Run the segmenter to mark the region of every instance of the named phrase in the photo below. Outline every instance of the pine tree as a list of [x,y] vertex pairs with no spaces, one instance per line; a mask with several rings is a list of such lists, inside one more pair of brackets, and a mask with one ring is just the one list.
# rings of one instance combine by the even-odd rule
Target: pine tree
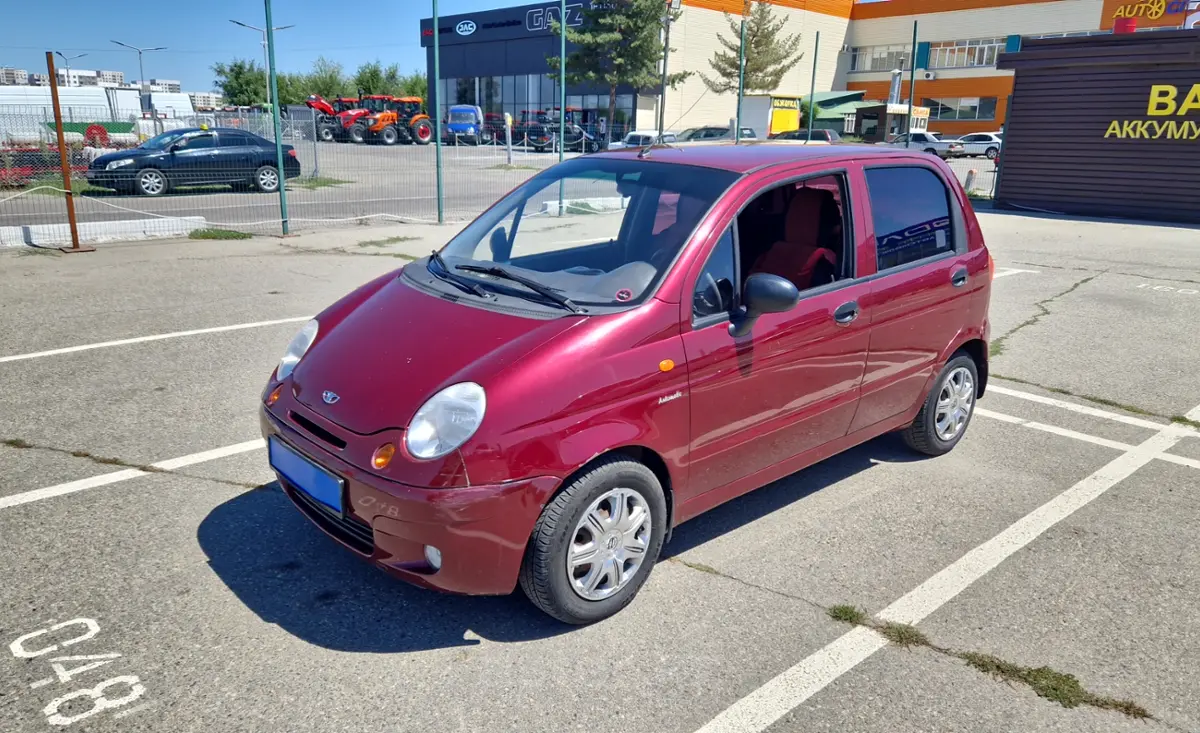
[[[744,91],[774,92],[779,86],[786,72],[804,56],[799,50],[801,34],[780,36],[788,18],[776,18],[769,4],[763,0],[745,0],[743,15],[746,24],[745,39]],[[740,19],[724,14],[733,34],[732,41],[720,35],[716,38],[725,50],[715,52],[709,63],[715,73],[715,79],[700,75],[709,90],[718,93],[737,92],[739,73]]]
[[[584,19],[579,27],[566,26],[566,38],[575,47],[567,56],[566,78],[569,84],[602,83],[609,88],[608,121],[615,121],[617,88],[623,84],[637,88],[658,88],[661,83],[659,63],[664,55],[661,33],[667,12],[663,0],[608,0],[604,2],[594,2],[579,11]],[[668,75],[667,84],[673,88],[687,78],[692,72],[680,72]],[[555,55],[546,58],[551,69],[557,76],[559,68],[559,56]],[[552,33],[559,38],[563,26],[555,19],[551,24]],[[681,15],[678,11],[670,15],[673,22]]]

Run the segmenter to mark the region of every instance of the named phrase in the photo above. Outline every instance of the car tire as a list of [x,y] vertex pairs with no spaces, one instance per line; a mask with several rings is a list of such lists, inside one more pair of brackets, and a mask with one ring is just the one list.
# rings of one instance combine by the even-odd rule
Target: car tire
[[395,127],[389,125],[382,130],[379,135],[379,139],[385,146],[393,146],[399,142],[399,135]]
[[140,171],[134,181],[134,190],[139,194],[149,196],[159,196],[168,192],[170,187],[169,182],[166,176],[162,171],[152,168],[147,168]]
[[[903,432],[903,439],[909,447],[918,452],[931,456],[943,455],[954,448],[966,432],[974,412],[979,383],[977,367],[973,359],[963,352],[958,352],[948,361],[939,374],[921,409],[914,420]],[[945,426],[941,424],[942,417],[946,417]]]
[[938,155],[938,151],[936,149],[932,148],[928,148],[924,150],[925,153],[937,156]]
[[360,124],[356,123],[349,128],[348,132],[349,140],[354,143],[362,143],[365,141],[366,131],[366,127]]
[[995,147],[989,147],[986,151],[986,157],[990,160],[994,160],[999,154],[999,149]]
[[[668,520],[665,494],[657,477],[646,465],[622,456],[611,456],[588,468],[550,501],[540,515],[527,546],[519,577],[521,588],[535,606],[562,622],[575,625],[590,624],[616,614],[631,602],[651,572],[661,550]],[[589,562],[581,555],[573,573],[568,568],[573,552],[587,553],[586,545],[595,544],[596,561]],[[613,515],[614,500],[620,503],[624,520],[608,524]],[[634,548],[640,548],[640,553],[625,554]]]
[[279,190],[280,178],[277,168],[272,165],[263,165],[257,169],[254,175],[253,184],[256,189],[265,193],[274,193]]

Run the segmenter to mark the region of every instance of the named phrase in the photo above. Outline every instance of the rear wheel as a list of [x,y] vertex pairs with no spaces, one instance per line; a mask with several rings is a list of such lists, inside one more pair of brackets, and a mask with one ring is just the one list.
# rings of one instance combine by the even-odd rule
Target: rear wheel
[[529,541],[520,574],[520,585],[532,602],[547,614],[569,624],[587,624],[612,616],[629,604],[649,575],[659,555],[665,537],[667,514],[663,488],[655,475],[646,465],[615,455],[598,463],[573,481],[544,508]]
[[395,127],[389,125],[382,130],[379,135],[379,138],[382,143],[389,146],[397,144],[399,140],[399,135]]
[[995,147],[989,147],[986,151],[986,157],[991,160],[995,160],[999,153],[999,149]]
[[938,153],[936,149],[932,148],[928,148],[924,150],[925,153],[933,155],[938,155]]
[[977,366],[970,356],[959,352],[944,366],[924,404],[914,421],[903,432],[904,441],[914,450],[932,456],[942,455],[952,450],[965,434],[975,407],[978,379]]
[[280,183],[280,178],[277,170],[274,166],[268,165],[264,165],[257,169],[254,178],[254,185],[260,191],[267,193],[272,193],[278,191]]
[[433,127],[428,120],[420,120],[412,126],[412,137],[414,142],[419,145],[424,145],[428,144],[432,141],[434,133]]
[[351,142],[358,143],[364,143],[366,132],[366,126],[355,122],[348,130],[348,135]]
[[142,195],[153,196],[157,196],[165,194],[169,188],[169,184],[167,178],[161,171],[151,168],[146,168],[140,172],[135,180],[135,190]]

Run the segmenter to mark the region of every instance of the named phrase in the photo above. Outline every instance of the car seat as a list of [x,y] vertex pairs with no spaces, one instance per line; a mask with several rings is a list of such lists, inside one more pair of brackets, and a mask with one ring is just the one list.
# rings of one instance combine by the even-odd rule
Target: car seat
[[794,192],[786,214],[783,239],[777,241],[754,262],[749,272],[774,274],[789,280],[801,291],[833,282],[837,269],[837,253],[822,242],[821,212],[831,204],[836,207],[832,192],[809,188],[800,188]]

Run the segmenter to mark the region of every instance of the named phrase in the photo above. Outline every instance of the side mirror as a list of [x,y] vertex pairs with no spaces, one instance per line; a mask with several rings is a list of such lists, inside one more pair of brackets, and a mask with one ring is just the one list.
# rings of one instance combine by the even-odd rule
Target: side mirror
[[508,262],[511,255],[511,244],[508,239],[505,227],[501,226],[491,232],[489,245],[491,251],[492,261],[499,263],[504,263]]
[[799,291],[793,283],[777,275],[758,273],[747,278],[743,295],[743,305],[735,315],[729,326],[729,334],[736,338],[747,335],[757,319],[764,314],[784,312],[789,310],[797,304],[799,299]]

